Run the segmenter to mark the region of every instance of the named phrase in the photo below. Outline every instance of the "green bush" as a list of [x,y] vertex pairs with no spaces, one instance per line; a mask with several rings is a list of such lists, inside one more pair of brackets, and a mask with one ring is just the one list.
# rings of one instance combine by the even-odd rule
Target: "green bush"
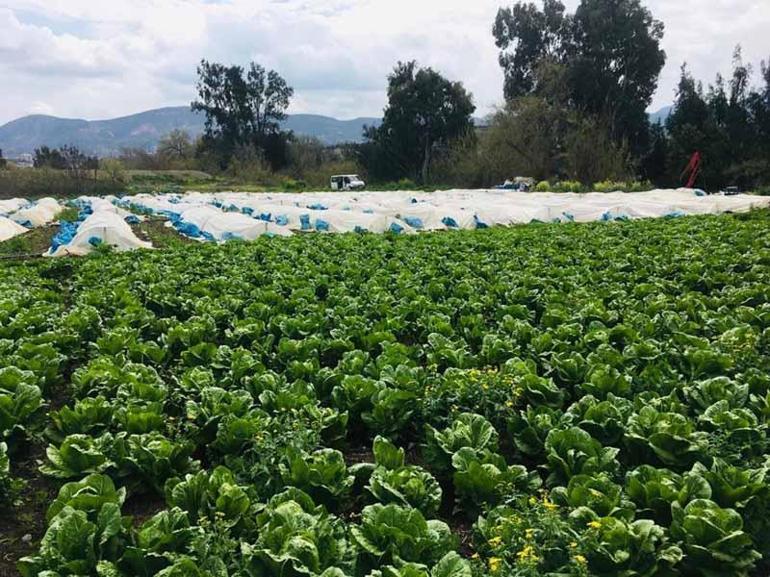
[[563,181],[556,184],[553,188],[552,192],[569,193],[567,192],[576,193],[584,192],[585,188],[583,184],[577,181]]
[[122,193],[126,191],[126,183],[97,178],[91,173],[81,178],[74,178],[65,171],[44,168],[42,169],[22,169],[4,170],[0,172],[0,199],[18,197],[31,199],[51,196],[59,198],[64,197],[76,197],[81,195],[98,196]]
[[608,180],[593,184],[593,188],[595,192],[607,193],[619,191],[629,191],[629,186],[627,183]]
[[549,181],[540,181],[534,188],[535,192],[548,192],[552,190],[552,187]]

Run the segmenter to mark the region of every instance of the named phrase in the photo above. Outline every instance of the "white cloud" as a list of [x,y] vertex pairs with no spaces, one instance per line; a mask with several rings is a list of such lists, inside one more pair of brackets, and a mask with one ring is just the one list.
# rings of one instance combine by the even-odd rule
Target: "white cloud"
[[[502,77],[490,28],[499,6],[509,3],[493,0],[207,0],[0,0],[0,75],[4,88],[0,93],[0,123],[31,112],[44,111],[63,116],[95,118],[127,114],[151,107],[187,103],[194,98],[195,68],[200,58],[246,64],[251,58],[280,71],[296,89],[293,111],[322,113],[344,118],[380,114],[385,102],[385,77],[398,60],[416,59],[464,82],[473,93],[480,113],[488,112],[502,98]],[[770,55],[765,35],[770,26],[770,4],[765,0],[648,0],[647,5],[666,25],[665,47],[669,58],[653,106],[671,103],[680,65],[686,59],[695,75],[709,83],[717,72],[729,73],[733,47],[742,42],[746,61],[757,63]],[[579,0],[566,0],[572,10]]]

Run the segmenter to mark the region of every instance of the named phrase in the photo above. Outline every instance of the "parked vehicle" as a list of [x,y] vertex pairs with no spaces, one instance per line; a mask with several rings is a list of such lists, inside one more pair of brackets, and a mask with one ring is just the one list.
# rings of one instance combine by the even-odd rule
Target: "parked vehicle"
[[357,190],[365,188],[366,184],[358,175],[352,174],[348,175],[338,175],[332,176],[330,186],[332,190],[342,191]]

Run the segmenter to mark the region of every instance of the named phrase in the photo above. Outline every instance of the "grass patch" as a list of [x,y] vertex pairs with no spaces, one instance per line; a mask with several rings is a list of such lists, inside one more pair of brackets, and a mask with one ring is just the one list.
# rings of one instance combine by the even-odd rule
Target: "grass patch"
[[28,232],[2,242],[0,242],[0,257],[35,257],[40,256],[50,248],[53,236],[58,232],[58,225],[49,225],[33,229]]
[[151,242],[155,248],[161,249],[178,247],[196,242],[179,234],[174,228],[166,226],[167,219],[152,217],[132,227],[135,234],[142,240]]

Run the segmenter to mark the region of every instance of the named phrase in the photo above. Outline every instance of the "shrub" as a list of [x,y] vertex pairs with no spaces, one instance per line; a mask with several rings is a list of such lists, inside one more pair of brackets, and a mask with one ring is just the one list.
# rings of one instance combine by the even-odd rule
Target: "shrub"
[[585,188],[580,182],[576,181],[563,181],[556,184],[553,188],[553,192],[568,193],[566,192],[577,193],[584,192]]
[[610,180],[606,180],[594,184],[593,187],[594,191],[597,192],[607,193],[619,191],[625,191],[629,190],[629,185],[624,182],[619,182]]

